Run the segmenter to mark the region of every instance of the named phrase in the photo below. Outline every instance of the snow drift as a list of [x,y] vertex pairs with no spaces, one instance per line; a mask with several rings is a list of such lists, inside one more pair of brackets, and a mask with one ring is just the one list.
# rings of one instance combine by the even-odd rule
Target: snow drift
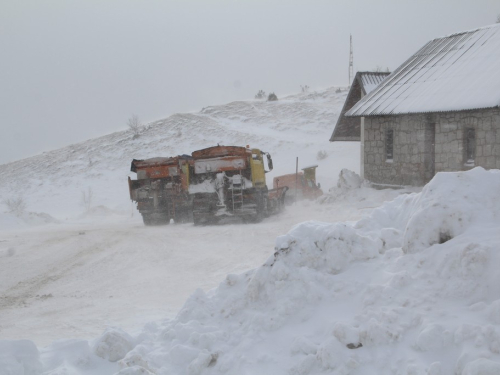
[[30,226],[34,226],[50,224],[56,224],[60,222],[47,213],[29,212],[23,212],[17,215],[12,213],[6,212],[0,212],[0,227],[3,229],[8,229],[21,228]]
[[190,297],[175,319],[146,325],[142,333],[134,337],[117,329],[106,332],[93,342],[58,342],[39,350],[28,342],[1,341],[0,369],[7,369],[9,374],[96,374],[100,373],[137,374],[397,374],[452,374],[463,375],[500,373],[500,278],[498,271],[500,259],[500,171],[476,168],[468,172],[440,173],[420,193],[401,196],[377,209],[368,217],[355,223],[306,222],[296,226],[286,235],[278,237],[273,253],[261,267],[239,275],[229,275],[217,288],[205,293],[200,289]]

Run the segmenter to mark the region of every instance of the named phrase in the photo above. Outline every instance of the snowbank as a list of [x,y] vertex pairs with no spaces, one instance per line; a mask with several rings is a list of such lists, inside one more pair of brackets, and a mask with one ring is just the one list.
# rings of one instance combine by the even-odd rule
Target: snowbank
[[352,194],[352,192],[357,191],[363,187],[366,188],[370,187],[370,183],[362,178],[354,172],[347,169],[342,169],[339,175],[336,187],[331,188],[327,193],[318,198],[319,203],[333,203],[340,199],[344,199],[348,194]]
[[59,220],[56,219],[50,215],[46,213],[30,212],[26,212],[21,215],[21,218],[26,224],[34,226],[34,225],[55,224],[59,223]]
[[0,340],[0,373],[8,375],[20,374],[27,375],[34,375],[42,373],[42,365],[39,359],[40,355],[34,343],[28,340]]
[[410,187],[395,189],[390,188],[384,189],[374,189],[369,181],[363,179],[359,175],[352,171],[344,168],[340,171],[336,186],[328,190],[329,191],[318,198],[317,202],[323,205],[337,206],[339,202],[350,204],[348,205],[354,208],[361,209],[367,208],[372,209],[380,206],[380,202],[390,201],[403,194],[420,191],[421,189],[417,187]]
[[45,213],[29,212],[23,212],[21,215],[17,215],[10,213],[0,213],[0,229],[4,230],[7,229],[15,229],[24,228],[30,226],[36,226],[48,224],[56,224],[60,222],[50,215]]
[[12,214],[6,213],[1,213],[0,211],[0,228],[5,229],[12,229],[26,226],[25,222],[20,218]]
[[[219,287],[206,293],[200,289],[189,298],[175,319],[147,325],[139,336],[132,337],[118,330],[107,332],[93,343],[75,345],[73,350],[58,350],[59,342],[39,351],[32,347],[21,359],[15,341],[4,341],[0,366],[24,366],[24,373],[70,374],[102,373],[134,374],[371,374],[444,375],[498,374],[500,367],[500,230],[500,171],[477,168],[467,172],[440,173],[418,194],[403,195],[375,210],[370,216],[355,223],[336,223],[306,222],[298,225],[285,235],[277,238],[274,252],[260,268],[238,275],[228,275]],[[47,353],[59,353],[59,362],[48,361]],[[74,365],[59,371],[61,358]]]

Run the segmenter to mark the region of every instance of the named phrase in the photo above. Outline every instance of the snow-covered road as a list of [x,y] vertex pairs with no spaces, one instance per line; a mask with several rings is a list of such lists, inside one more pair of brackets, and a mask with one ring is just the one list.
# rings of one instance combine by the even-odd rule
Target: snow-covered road
[[144,227],[137,212],[133,218],[116,216],[102,217],[14,231],[0,231],[0,338],[5,339],[28,338],[41,347],[61,338],[90,338],[98,336],[107,326],[119,326],[132,332],[141,329],[146,322],[173,317],[189,296],[198,288],[208,290],[218,285],[228,273],[238,273],[261,265],[273,251],[276,236],[286,233],[296,224],[307,220],[330,221],[356,220],[386,199],[398,194],[392,191],[372,192],[369,197],[357,197],[326,205],[304,202],[290,207],[282,214],[257,224],[236,224],[200,227],[195,227],[191,224],[172,225],[160,227]]

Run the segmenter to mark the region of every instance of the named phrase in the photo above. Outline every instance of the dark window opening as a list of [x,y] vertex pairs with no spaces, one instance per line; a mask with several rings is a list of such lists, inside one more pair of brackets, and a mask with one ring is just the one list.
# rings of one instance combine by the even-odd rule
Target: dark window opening
[[466,164],[474,164],[475,156],[476,143],[475,140],[475,129],[471,128],[466,129],[465,145],[466,159]]
[[386,129],[386,142],[385,146],[386,150],[386,160],[393,160],[393,143],[394,137],[393,139],[394,132],[392,129],[388,129],[387,131]]

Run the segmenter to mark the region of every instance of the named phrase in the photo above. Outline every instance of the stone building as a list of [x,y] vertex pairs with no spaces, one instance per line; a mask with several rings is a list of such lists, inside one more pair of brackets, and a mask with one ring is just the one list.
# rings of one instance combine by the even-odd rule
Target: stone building
[[489,169],[500,168],[500,24],[435,39],[429,42],[405,62],[378,86],[349,110],[344,116],[361,119],[362,172],[365,178],[375,183],[385,185],[424,185],[438,172],[466,170],[478,166]]
[[360,141],[360,126],[361,122],[359,118],[351,117],[344,117],[345,113],[350,110],[353,106],[382,82],[384,78],[391,74],[388,72],[357,72],[350,88],[345,102],[333,132],[330,141]]

